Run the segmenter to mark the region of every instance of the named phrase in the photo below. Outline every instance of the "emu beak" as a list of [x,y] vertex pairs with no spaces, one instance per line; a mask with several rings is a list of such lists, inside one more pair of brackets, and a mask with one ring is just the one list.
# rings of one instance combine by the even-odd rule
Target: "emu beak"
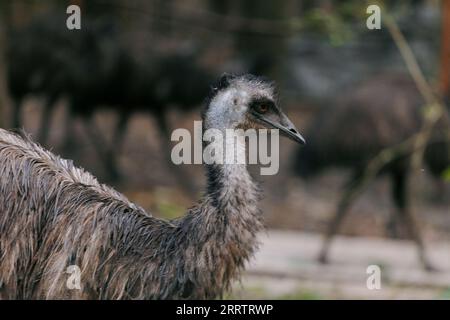
[[267,124],[272,127],[280,130],[281,134],[294,141],[303,145],[307,144],[303,137],[298,131],[295,126],[285,114],[281,112],[279,122],[273,120],[255,113],[255,115],[259,120]]

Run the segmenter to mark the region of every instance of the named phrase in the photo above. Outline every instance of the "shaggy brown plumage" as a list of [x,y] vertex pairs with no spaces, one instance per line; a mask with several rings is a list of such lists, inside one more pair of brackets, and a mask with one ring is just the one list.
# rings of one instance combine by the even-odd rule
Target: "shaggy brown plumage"
[[[122,195],[97,181],[92,175],[74,166],[70,161],[64,160],[42,149],[27,138],[4,130],[0,130],[0,255],[0,273],[2,298],[95,298],[106,299],[135,298],[213,298],[222,292],[252,254],[256,245],[255,234],[263,226],[256,205],[256,191],[250,182],[243,183],[248,176],[243,168],[235,184],[226,187],[236,187],[236,191],[229,195],[221,214],[217,214],[211,198],[189,210],[184,218],[169,222],[152,217],[141,208],[131,203]],[[68,290],[65,285],[68,278],[66,270],[69,265],[78,265],[82,272],[81,282],[83,290]],[[235,214],[227,215],[228,211],[245,203],[249,210]]]
[[[207,166],[208,189],[202,201],[188,211],[184,217],[170,221],[155,218],[111,188],[101,184],[90,174],[74,166],[71,161],[62,159],[45,150],[23,135],[0,129],[0,298],[20,299],[53,298],[110,299],[148,299],[185,298],[194,299],[213,298],[223,293],[257,248],[256,234],[262,227],[262,218],[257,206],[258,193],[245,165],[212,164]],[[203,116],[207,127],[223,129],[238,127],[256,112],[250,106],[255,96],[273,99],[271,89],[260,81],[240,76],[222,88],[215,88],[213,97]],[[69,290],[66,285],[69,276],[66,272],[69,265],[78,265],[81,270],[81,290]],[[290,122],[274,105],[271,117],[281,123],[291,125],[287,131],[293,138],[300,136]]]

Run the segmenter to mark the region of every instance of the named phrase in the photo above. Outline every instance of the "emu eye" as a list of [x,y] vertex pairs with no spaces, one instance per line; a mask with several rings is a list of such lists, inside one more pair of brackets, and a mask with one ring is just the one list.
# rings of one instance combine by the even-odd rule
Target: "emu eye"
[[265,104],[260,104],[259,106],[258,104],[256,108],[257,112],[262,113],[266,113],[268,110],[269,109],[267,105]]

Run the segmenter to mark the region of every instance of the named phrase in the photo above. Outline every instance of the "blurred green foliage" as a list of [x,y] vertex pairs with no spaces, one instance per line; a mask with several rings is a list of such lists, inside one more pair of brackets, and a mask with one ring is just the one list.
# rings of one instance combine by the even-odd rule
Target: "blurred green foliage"
[[178,205],[169,201],[158,201],[157,204],[157,209],[158,215],[162,217],[163,218],[170,220],[179,217],[184,214],[185,210],[185,208]]
[[443,172],[442,176],[445,181],[449,181],[450,183],[450,167],[449,167]]
[[366,13],[365,14],[366,7],[363,2],[357,2],[352,1],[348,2],[339,2],[334,4],[332,8],[326,7],[314,7],[306,11],[303,17],[302,16],[304,30],[310,32],[321,34],[327,37],[331,44],[337,46],[341,45],[348,41],[352,40],[356,35],[355,22],[360,24],[360,20],[365,21]]

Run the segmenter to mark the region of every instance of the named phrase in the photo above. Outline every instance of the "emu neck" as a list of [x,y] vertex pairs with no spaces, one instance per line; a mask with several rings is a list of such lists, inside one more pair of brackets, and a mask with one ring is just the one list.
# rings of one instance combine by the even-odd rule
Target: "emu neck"
[[240,158],[245,160],[246,146],[243,139],[231,139],[226,136],[225,129],[220,129],[216,132],[223,135],[223,144],[215,144],[217,153],[223,155],[223,163],[218,163],[206,165],[208,187],[207,194],[215,207],[221,214],[240,215],[244,216],[259,215],[257,207],[258,195],[258,190],[249,173],[246,164],[241,162],[235,163],[227,163],[231,159],[237,160]]
[[207,193],[207,202],[210,209],[204,217],[207,224],[215,221],[215,238],[217,242],[217,247],[221,247],[232,255],[236,255],[236,260],[230,260],[236,265],[229,265],[230,269],[234,270],[238,270],[243,264],[253,253],[257,245],[256,235],[263,227],[262,220],[262,216],[258,208],[259,194],[258,189],[248,171],[246,164],[234,163],[228,163],[225,159],[232,159],[236,156],[247,153],[244,139],[237,139],[232,142],[224,137],[224,129],[218,127],[217,134],[222,134],[223,139],[223,143],[215,146],[220,149],[217,154],[223,154],[224,162],[206,165],[206,170],[208,186]]
[[[221,294],[229,288],[231,280],[237,278],[245,263],[254,253],[257,247],[257,234],[263,227],[262,218],[257,205],[259,199],[257,189],[248,172],[245,164],[208,164],[206,168],[208,187],[206,194],[202,202],[179,221],[179,228],[175,229],[175,233],[184,235],[184,241],[178,242],[171,241],[169,245],[180,243],[185,246],[186,255],[183,266],[179,270],[184,270],[178,278],[181,282],[177,285],[182,292],[181,297],[195,299],[213,298]],[[245,152],[245,145],[238,145],[235,147]],[[166,252],[176,252],[175,248],[171,247]],[[179,255],[174,260],[179,261]],[[179,245],[176,250],[180,250]]]

